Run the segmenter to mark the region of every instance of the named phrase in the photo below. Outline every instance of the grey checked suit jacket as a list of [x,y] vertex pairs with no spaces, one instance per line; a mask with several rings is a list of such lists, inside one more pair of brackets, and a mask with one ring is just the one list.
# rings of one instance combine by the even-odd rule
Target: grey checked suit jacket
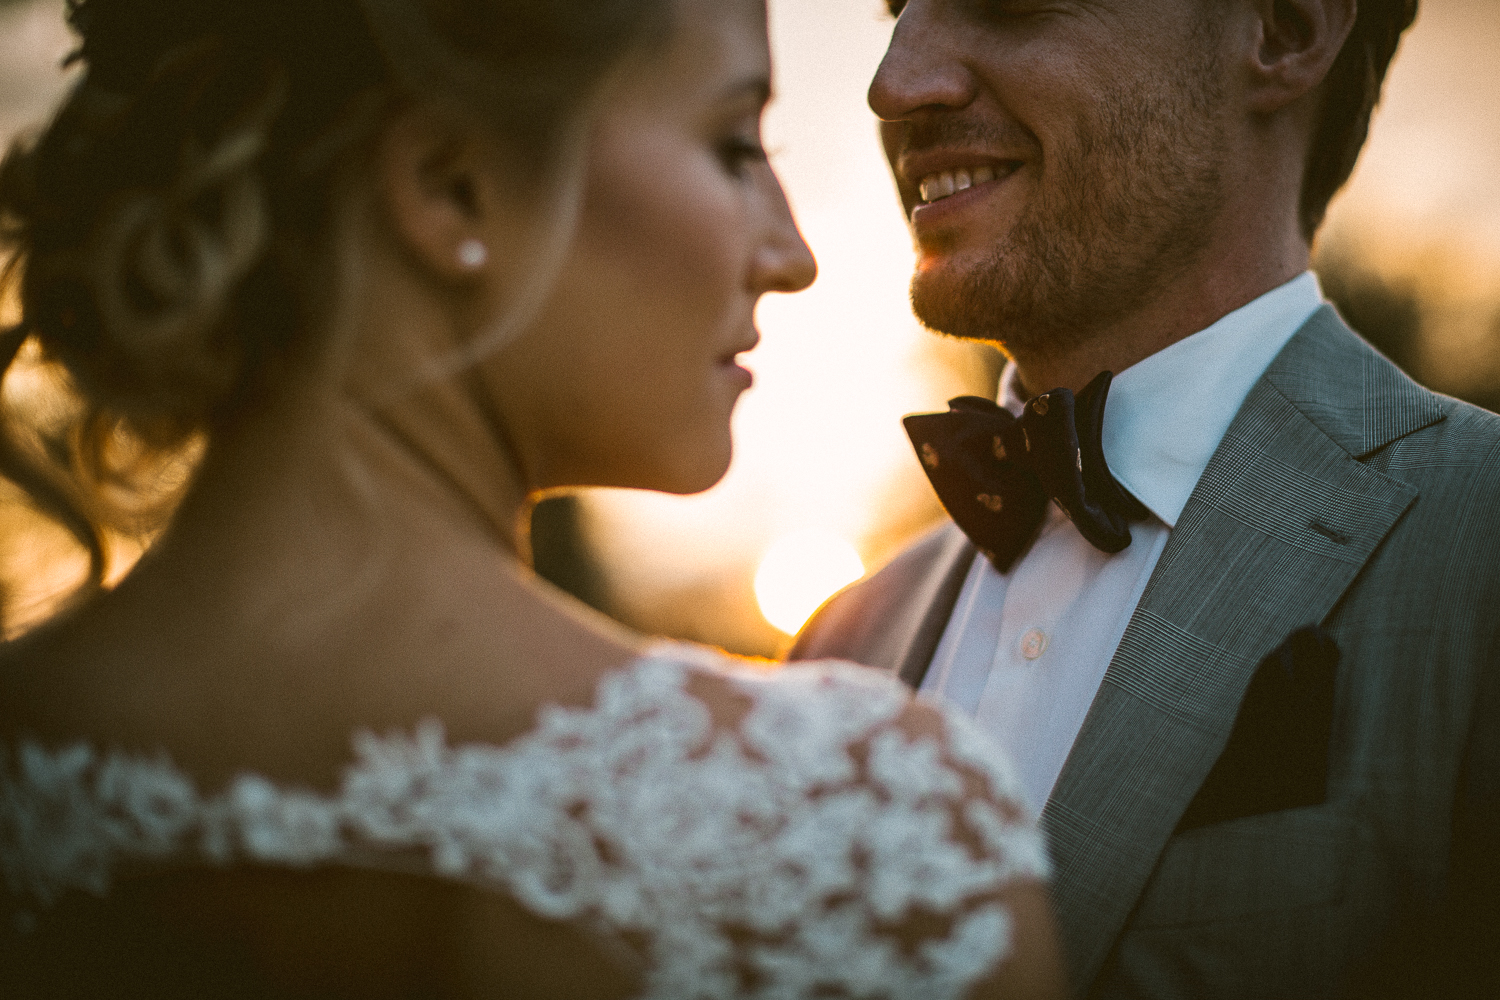
[[[1496,882],[1497,664],[1500,659],[1500,417],[1418,387],[1323,308],[1295,335],[1251,391],[1175,526],[1041,817],[1056,863],[1053,896],[1071,980],[1080,996],[1325,998],[1347,992],[1356,969],[1377,969],[1418,928],[1439,926],[1464,894],[1492,914]],[[1173,834],[1179,819],[1224,746],[1256,664],[1298,627],[1317,622],[1341,648],[1326,803],[1250,816]],[[871,578],[835,597],[801,633],[792,658],[842,657],[895,671],[914,687],[924,674],[975,554],[966,539],[948,523]],[[1473,926],[1467,916],[1440,926]]]

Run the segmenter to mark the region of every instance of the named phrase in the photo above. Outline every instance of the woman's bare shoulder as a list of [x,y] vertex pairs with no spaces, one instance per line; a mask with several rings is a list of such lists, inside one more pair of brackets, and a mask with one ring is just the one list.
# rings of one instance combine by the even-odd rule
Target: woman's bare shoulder
[[462,553],[458,558],[412,561],[366,590],[317,595],[282,604],[238,598],[229,581],[211,578],[198,591],[181,585],[180,565],[147,565],[118,588],[0,648],[0,734],[27,734],[54,745],[80,739],[142,753],[164,752],[206,786],[218,785],[245,769],[316,787],[331,788],[347,761],[350,733],[360,729],[412,728],[422,719],[439,718],[457,740],[503,743],[528,729],[543,705],[588,702],[601,676],[637,657],[642,643],[627,631],[511,565]]

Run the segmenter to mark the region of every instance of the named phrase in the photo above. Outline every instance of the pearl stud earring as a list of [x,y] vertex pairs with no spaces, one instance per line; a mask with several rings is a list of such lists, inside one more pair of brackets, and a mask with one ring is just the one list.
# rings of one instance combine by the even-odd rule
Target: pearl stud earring
[[457,258],[460,265],[466,270],[473,271],[483,267],[488,259],[488,251],[486,245],[478,239],[468,238],[460,243],[457,250]]

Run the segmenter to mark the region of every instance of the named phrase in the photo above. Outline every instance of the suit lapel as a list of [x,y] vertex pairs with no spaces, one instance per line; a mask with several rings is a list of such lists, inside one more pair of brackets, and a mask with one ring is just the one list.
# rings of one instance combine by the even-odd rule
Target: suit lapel
[[1416,495],[1411,488],[1366,467],[1358,458],[1442,417],[1438,399],[1416,386],[1345,328],[1330,309],[1324,309],[1292,339],[1248,397],[1183,511],[1108,670],[1043,815],[1056,866],[1054,896],[1071,969],[1081,990],[1092,981],[1125,922],[1176,823],[1222,750],[1256,663],[1298,626],[1321,622]]
[[891,671],[915,689],[920,684],[941,638],[975,555],[975,548],[950,521],[924,537],[869,579],[830,599],[801,632],[787,655],[792,660],[839,658]]
[[906,632],[905,643],[896,660],[898,676],[914,691],[920,687],[949,621],[977,552],[974,545],[955,526],[947,533],[939,556],[923,584],[923,591],[915,595],[909,606],[924,611],[915,627]]

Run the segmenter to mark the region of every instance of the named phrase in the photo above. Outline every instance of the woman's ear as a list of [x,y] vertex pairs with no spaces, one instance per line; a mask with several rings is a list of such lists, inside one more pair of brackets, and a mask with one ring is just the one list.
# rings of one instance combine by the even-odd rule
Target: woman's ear
[[492,178],[480,140],[451,117],[418,105],[399,114],[388,123],[380,139],[377,155],[377,189],[398,240],[423,268],[444,283],[465,283],[482,277],[492,262],[486,236],[494,231],[492,215],[500,208],[493,197]]
[[1316,90],[1326,78],[1353,28],[1357,12],[1357,0],[1251,0],[1259,27],[1258,44],[1252,58],[1250,95],[1252,111],[1272,115]]

